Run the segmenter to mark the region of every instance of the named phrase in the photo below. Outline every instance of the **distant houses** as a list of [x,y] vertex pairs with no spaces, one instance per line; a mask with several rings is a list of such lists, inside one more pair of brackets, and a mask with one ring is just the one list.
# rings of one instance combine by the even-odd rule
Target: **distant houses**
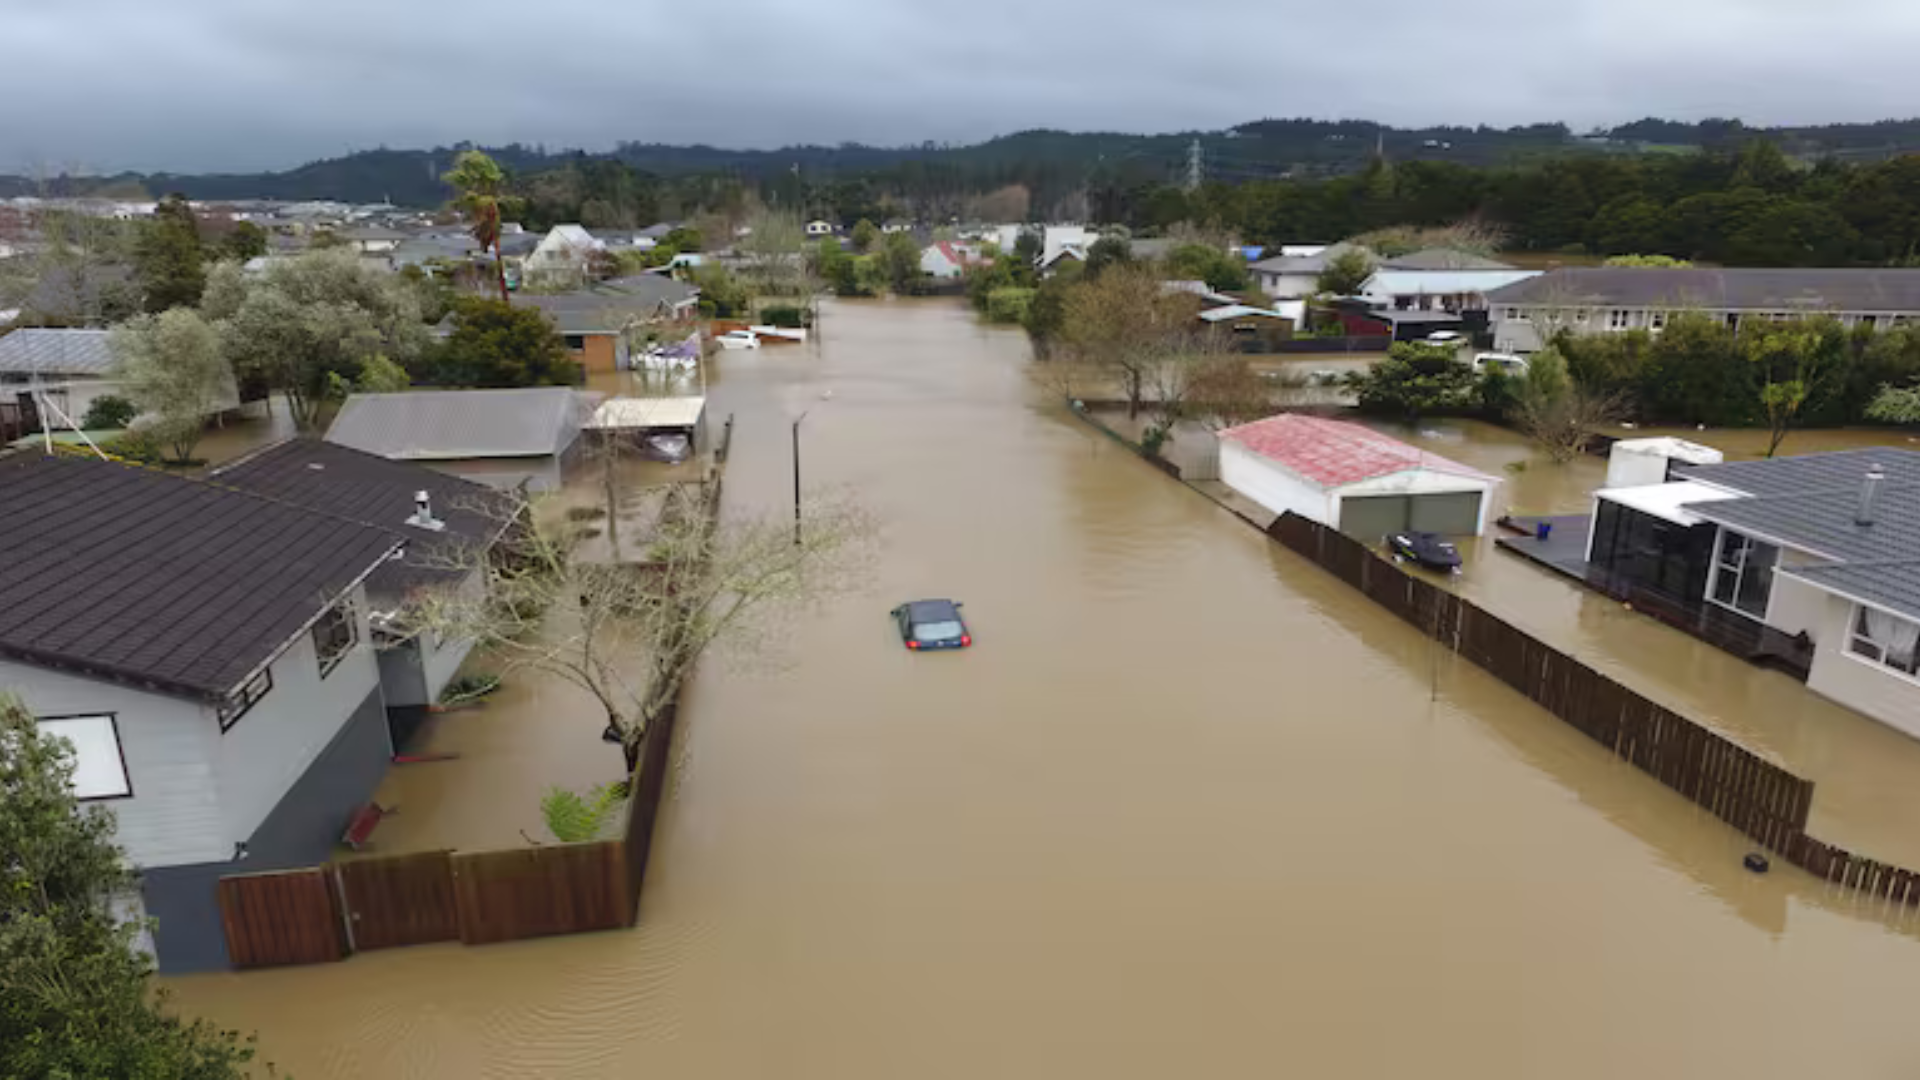
[[1848,327],[1883,330],[1920,321],[1920,269],[1892,268],[1721,268],[1594,267],[1560,269],[1491,291],[1488,296],[1495,349],[1523,353],[1540,349],[1542,325],[1579,334],[1615,333],[1636,330],[1659,332],[1678,311],[1698,312],[1734,328],[1751,321],[1775,322],[1807,315],[1830,315]]

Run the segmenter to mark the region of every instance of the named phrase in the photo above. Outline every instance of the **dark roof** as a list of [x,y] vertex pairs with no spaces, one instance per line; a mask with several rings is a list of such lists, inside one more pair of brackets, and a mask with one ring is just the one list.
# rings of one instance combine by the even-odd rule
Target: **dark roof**
[[[442,545],[490,545],[504,528],[502,495],[488,486],[407,462],[395,461],[318,439],[289,439],[213,471],[210,480],[375,527],[408,544],[406,558],[386,562],[367,580],[370,593],[401,598],[416,587],[464,577],[459,550],[449,551]],[[445,527],[435,532],[412,524],[418,491],[429,492],[431,512]]]
[[[1684,468],[1680,472],[1686,479],[1703,481],[1750,494],[1750,498],[1687,504],[1687,509],[1706,520],[1798,548],[1839,563],[1831,566],[1790,568],[1787,572],[1824,587],[1920,616],[1920,590],[1920,452],[1886,448],[1846,451]],[[1886,475],[1869,526],[1855,523],[1866,473],[1877,464]]]
[[1589,267],[1560,269],[1487,293],[1489,303],[1506,305],[1551,304],[1559,306],[1649,308],[1698,308],[1708,310],[1780,312],[1920,312],[1920,269],[1813,269]]
[[1437,310],[1373,308],[1363,312],[1366,316],[1395,325],[1406,324],[1444,324],[1448,327],[1462,325],[1463,319],[1458,313]]
[[0,460],[0,551],[0,653],[30,662],[148,685],[162,691],[214,699],[224,696],[277,653],[355,583],[368,575],[398,546],[394,536],[358,523],[208,482],[190,480],[146,468],[85,458],[18,454]]
[[944,599],[913,601],[905,605],[908,611],[909,619],[915,623],[954,620],[960,618],[957,606],[953,601]]

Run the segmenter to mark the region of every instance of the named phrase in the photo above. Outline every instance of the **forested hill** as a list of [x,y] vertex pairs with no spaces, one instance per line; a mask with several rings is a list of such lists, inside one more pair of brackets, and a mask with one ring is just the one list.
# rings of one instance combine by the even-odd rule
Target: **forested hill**
[[[968,146],[925,145],[883,148],[851,144],[759,150],[624,143],[608,153],[552,152],[519,144],[487,150],[520,177],[609,158],[656,177],[724,174],[771,192],[855,178],[867,179],[903,196],[932,195],[945,198],[1019,182],[1033,192],[1037,210],[1083,184],[1165,184],[1185,178],[1196,139],[1203,179],[1231,184],[1250,180],[1337,175],[1359,171],[1379,149],[1393,161],[1431,161],[1473,166],[1511,165],[1565,156],[1687,152],[1730,148],[1753,137],[1766,137],[1791,157],[1870,160],[1920,148],[1920,119],[1794,128],[1748,128],[1733,119],[1683,123],[1648,119],[1580,136],[1559,123],[1500,129],[1482,126],[1403,129],[1362,121],[1261,120],[1221,132],[1153,135],[1027,131]],[[249,174],[130,174],[42,182],[0,175],[0,197],[32,193],[137,195],[181,192],[194,199],[326,199],[433,207],[448,197],[440,179],[461,147],[426,150],[371,150],[307,164],[284,172]]]

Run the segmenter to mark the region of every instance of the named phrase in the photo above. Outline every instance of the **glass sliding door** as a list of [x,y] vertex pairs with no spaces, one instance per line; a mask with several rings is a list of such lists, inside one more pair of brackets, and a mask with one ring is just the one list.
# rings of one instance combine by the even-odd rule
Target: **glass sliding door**
[[1715,561],[1711,597],[1715,602],[1758,620],[1764,620],[1770,597],[1774,570],[1780,560],[1778,547],[1723,528]]

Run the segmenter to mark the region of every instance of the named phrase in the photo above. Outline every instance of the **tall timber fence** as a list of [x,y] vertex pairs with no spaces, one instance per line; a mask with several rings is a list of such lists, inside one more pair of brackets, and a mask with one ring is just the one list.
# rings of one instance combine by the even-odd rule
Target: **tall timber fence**
[[1920,905],[1920,873],[1872,860],[1806,834],[1815,784],[1766,761],[1737,744],[1656,703],[1460,597],[1401,570],[1355,539],[1290,512],[1273,522],[1266,532],[1282,545],[1322,567],[1398,617],[1468,659],[1616,755],[1739,830],[1760,845],[1822,879],[1905,904]]

